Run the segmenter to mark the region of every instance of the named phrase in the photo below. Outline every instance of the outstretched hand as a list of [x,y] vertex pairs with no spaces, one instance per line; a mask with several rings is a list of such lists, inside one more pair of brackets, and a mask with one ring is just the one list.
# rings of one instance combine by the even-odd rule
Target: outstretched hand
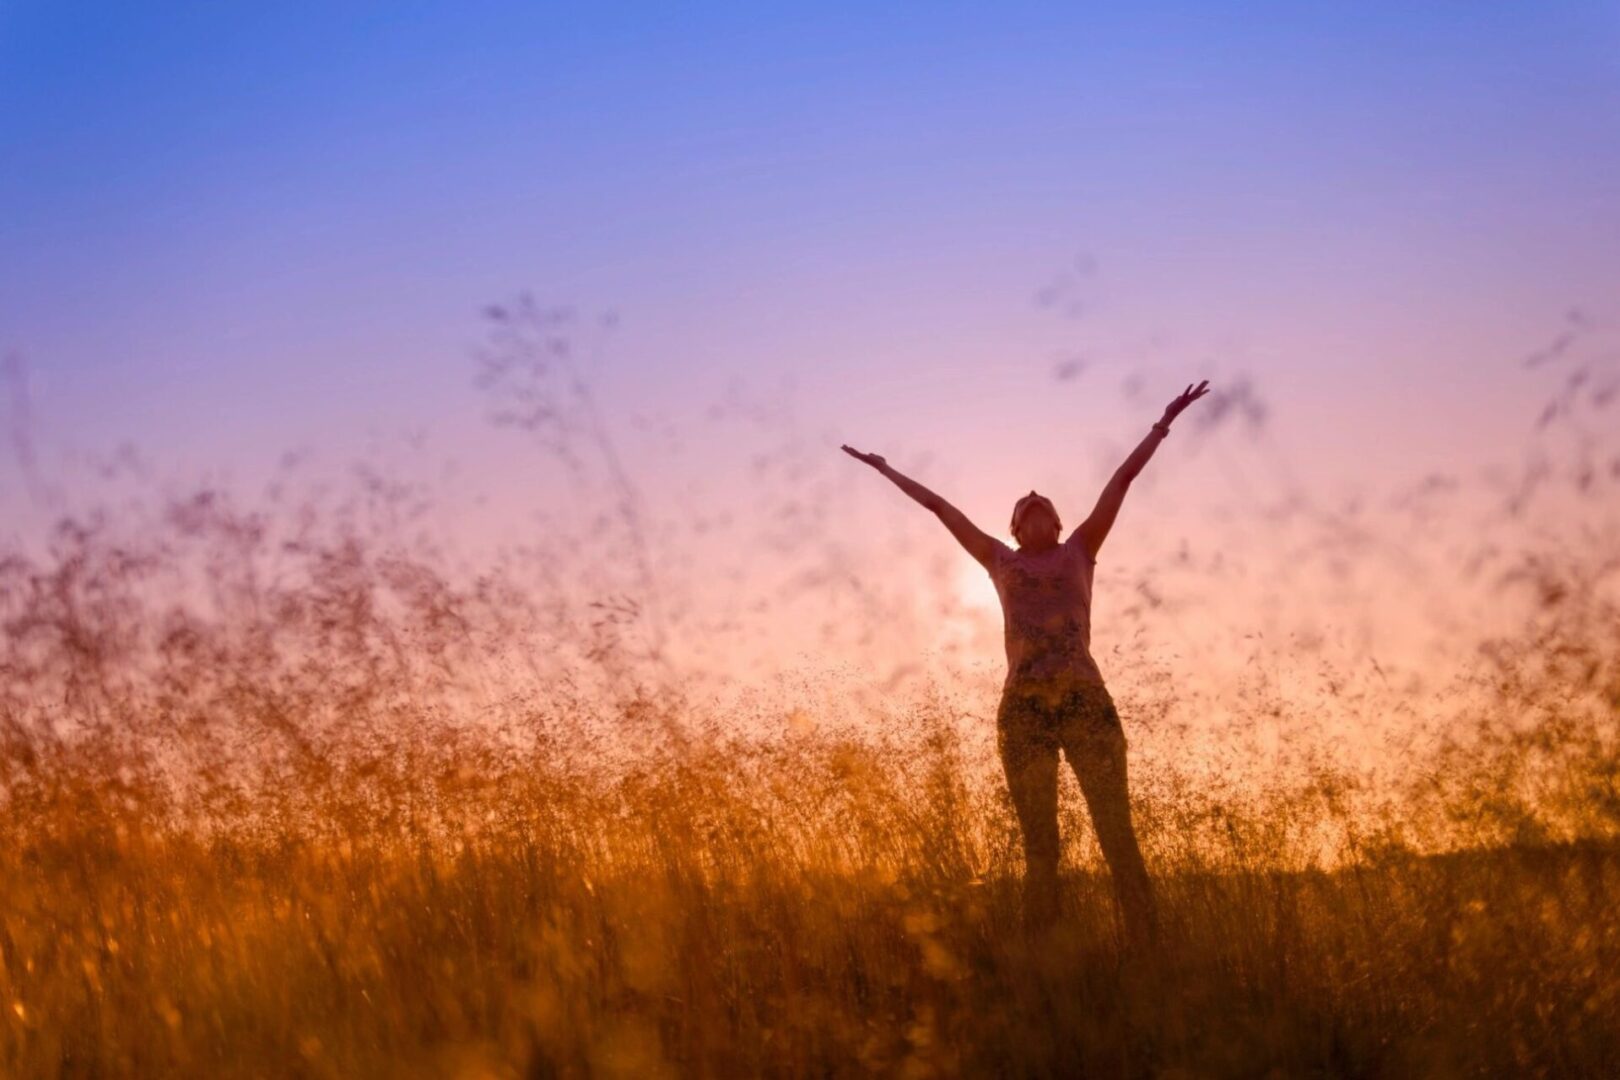
[[1194,401],[1207,394],[1208,379],[1201,382],[1195,387],[1191,384],[1174,400],[1167,406],[1162,420],[1167,424],[1173,420]]
[[862,453],[845,444],[840,448],[855,458],[875,468],[880,469],[886,465],[886,460],[881,455],[870,453]]

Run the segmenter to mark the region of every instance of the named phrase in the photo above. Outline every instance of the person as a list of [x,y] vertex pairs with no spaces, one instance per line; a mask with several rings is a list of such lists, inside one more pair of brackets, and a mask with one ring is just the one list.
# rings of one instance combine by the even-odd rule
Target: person
[[1057,778],[1059,749],[1076,775],[1106,861],[1130,948],[1156,946],[1160,924],[1155,891],[1140,850],[1129,807],[1126,759],[1127,742],[1118,711],[1090,650],[1090,610],[1097,553],[1113,526],[1126,493],[1184,409],[1207,393],[1207,379],[1177,396],[1104,487],[1090,515],[1063,540],[1060,516],[1051,499],[1033,490],[1017,501],[1009,524],[1017,549],[983,532],[945,499],[888,465],[883,456],[840,447],[877,470],[941,520],[957,540],[989,573],[1002,604],[1007,670],[997,711],[997,748],[1021,830],[1025,859],[1023,914],[1032,929],[1048,928],[1057,916],[1059,844],[1057,813]]

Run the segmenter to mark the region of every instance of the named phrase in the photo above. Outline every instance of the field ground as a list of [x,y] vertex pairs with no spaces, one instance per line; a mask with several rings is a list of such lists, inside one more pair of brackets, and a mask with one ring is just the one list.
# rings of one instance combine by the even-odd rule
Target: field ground
[[610,1076],[717,1075],[1614,1076],[1620,1069],[1620,847],[1590,843],[1413,857],[1388,852],[1374,864],[1328,872],[1171,872],[1160,877],[1168,944],[1160,964],[1121,964],[1106,876],[1073,872],[1064,924],[1037,943],[1020,931],[1015,876],[976,881],[943,867],[917,872],[822,873],[768,849],[727,868],[652,830],[618,841],[644,845],[632,870],[525,842],[464,845],[457,855],[381,845],[375,835],[344,842],[164,842],[115,825],[97,836],[45,837],[7,862],[0,943],[7,1006],[0,1058],[5,1075]]

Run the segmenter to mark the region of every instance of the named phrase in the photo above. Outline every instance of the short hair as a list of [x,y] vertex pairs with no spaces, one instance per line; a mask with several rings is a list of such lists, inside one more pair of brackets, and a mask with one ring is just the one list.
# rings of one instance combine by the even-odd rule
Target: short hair
[[1010,523],[1010,532],[1016,537],[1017,527],[1021,516],[1029,505],[1036,503],[1044,504],[1051,513],[1057,524],[1057,528],[1061,533],[1062,527],[1061,519],[1055,506],[1046,496],[1039,494],[1032,489],[1029,493],[1018,500],[1013,511]]

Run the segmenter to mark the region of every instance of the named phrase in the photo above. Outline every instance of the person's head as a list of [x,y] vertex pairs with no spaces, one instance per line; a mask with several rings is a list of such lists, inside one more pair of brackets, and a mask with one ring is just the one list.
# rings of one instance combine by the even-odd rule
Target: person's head
[[1011,532],[1021,547],[1048,547],[1056,544],[1061,530],[1061,522],[1055,506],[1050,499],[1031,490],[1028,494],[1020,498],[1014,508],[1011,520]]

